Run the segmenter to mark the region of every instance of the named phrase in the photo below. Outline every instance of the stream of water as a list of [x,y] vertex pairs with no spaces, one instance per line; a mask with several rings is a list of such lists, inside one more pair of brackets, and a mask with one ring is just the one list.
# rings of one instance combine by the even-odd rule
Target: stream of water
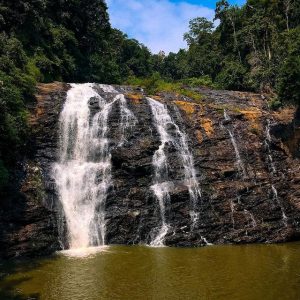
[[[165,149],[169,142],[174,145],[179,155],[184,172],[184,183],[188,188],[192,206],[190,213],[194,227],[199,217],[197,209],[198,200],[201,196],[200,188],[196,178],[196,172],[194,165],[193,157],[189,149],[186,136],[184,132],[179,127],[172,118],[168,110],[167,106],[151,98],[147,98],[149,104],[151,108],[154,124],[159,134],[161,143],[158,150],[154,152],[153,163],[155,174],[154,182],[152,189],[159,203],[162,224],[157,234],[150,244],[153,246],[163,246],[165,237],[168,232],[170,226],[167,224],[165,215],[168,204],[170,200],[170,187],[173,185],[169,182],[168,171],[168,161]],[[169,131],[170,126],[172,129],[172,135]]]

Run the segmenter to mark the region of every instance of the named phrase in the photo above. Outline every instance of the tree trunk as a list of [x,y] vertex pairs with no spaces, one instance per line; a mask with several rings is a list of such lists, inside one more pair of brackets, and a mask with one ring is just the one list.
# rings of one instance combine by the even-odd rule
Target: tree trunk
[[237,50],[240,62],[241,64],[242,62],[241,55],[238,47],[238,43],[236,33],[235,23],[232,17],[233,16],[229,16],[233,29],[234,33],[234,38],[235,50]]

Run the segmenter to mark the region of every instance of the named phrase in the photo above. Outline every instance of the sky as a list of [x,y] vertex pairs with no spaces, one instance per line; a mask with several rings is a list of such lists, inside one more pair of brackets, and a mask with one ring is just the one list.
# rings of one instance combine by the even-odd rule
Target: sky
[[[177,52],[181,48],[186,48],[186,44],[183,38],[183,34],[188,31],[189,20],[196,17],[205,17],[210,20],[213,20],[216,0],[106,0],[108,7],[110,16],[110,20],[113,27],[121,30],[129,36],[129,38],[134,38],[148,47],[154,53],[158,53],[161,49],[167,53],[172,52]],[[246,0],[231,0],[230,3],[239,5],[243,4]]]

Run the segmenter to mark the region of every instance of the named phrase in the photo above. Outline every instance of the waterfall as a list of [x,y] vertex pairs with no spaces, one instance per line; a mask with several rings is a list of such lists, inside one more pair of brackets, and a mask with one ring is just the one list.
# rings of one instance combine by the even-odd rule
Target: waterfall
[[[247,176],[245,167],[240,155],[240,154],[236,139],[233,133],[230,129],[227,129],[232,144],[235,152],[236,160],[236,164],[239,171],[243,176],[243,178],[246,178]],[[224,109],[224,120],[226,121],[230,121],[231,119],[227,113],[226,109]]]
[[268,155],[267,153],[267,158],[269,162],[270,168],[274,174],[276,171],[276,169],[273,160],[272,153],[271,155],[270,143],[272,142],[272,138],[270,132],[270,120],[267,120],[267,123],[265,131],[265,135],[266,137],[264,142],[267,149]]
[[[269,169],[271,170],[271,174],[274,173],[276,173],[276,169],[273,160],[272,153],[270,147],[271,141],[272,143],[272,138],[270,132],[270,121],[268,118],[267,123],[267,124],[265,128],[265,139],[264,143],[266,147],[267,151],[267,156],[269,163]],[[287,220],[288,222],[287,214],[286,216],[285,210],[280,199],[279,199],[277,190],[274,184],[272,184],[271,189],[273,195],[273,199],[279,206],[281,211],[282,217],[283,222],[286,227],[288,225]]]
[[[201,195],[200,189],[196,177],[196,172],[194,166],[193,157],[189,150],[186,136],[180,129],[178,125],[174,122],[169,113],[167,107],[163,104],[151,98],[147,98],[149,104],[151,108],[152,113],[155,126],[159,134],[161,143],[158,150],[154,153],[153,160],[153,164],[155,172],[154,183],[151,188],[159,202],[162,225],[156,237],[152,240],[151,245],[156,246],[162,246],[164,243],[164,239],[168,231],[169,226],[166,222],[165,214],[166,206],[169,202],[170,198],[169,194],[170,190],[170,184],[168,178],[168,168],[167,157],[165,152],[165,148],[168,143],[172,143],[178,152],[184,171],[184,182],[188,189],[193,208],[190,213],[194,225],[198,219],[198,213],[196,212],[198,199]],[[173,135],[169,134],[168,128],[171,125],[175,130]]]
[[251,212],[246,209],[244,209],[244,212],[245,216],[249,216],[251,221],[252,225],[253,228],[257,227],[257,223],[254,216]]
[[281,210],[282,218],[284,224],[287,228],[288,222],[287,224],[288,219],[284,208],[278,196],[278,194],[277,190],[273,184],[271,187],[273,195],[273,200],[276,201],[279,206]]
[[157,130],[160,136],[161,143],[158,150],[156,150],[153,156],[153,163],[155,174],[154,179],[154,183],[151,188],[159,203],[160,211],[160,215],[162,224],[155,238],[151,242],[152,246],[164,246],[164,239],[168,231],[169,226],[166,222],[165,213],[166,209],[166,205],[170,199],[169,193],[168,174],[168,170],[167,157],[165,152],[165,148],[168,142],[171,142],[171,137],[167,131],[167,126],[171,121],[170,117],[167,110],[164,105],[150,98],[147,98],[151,108]]
[[[112,185],[111,166],[111,158],[108,135],[109,128],[108,123],[112,108],[115,103],[119,101],[121,114],[120,129],[123,143],[125,139],[125,131],[132,123],[135,118],[127,107],[125,98],[112,87],[105,85],[99,85],[103,92],[115,94],[112,101],[107,101],[96,92],[96,85],[88,83],[86,84],[72,84],[62,111],[60,115],[60,138],[59,161],[53,165],[53,174],[57,187],[62,209],[62,215],[65,220],[67,229],[67,240],[62,243],[71,249],[85,248],[105,245],[105,203],[108,191]],[[88,104],[91,99],[98,101],[99,109],[96,114],[92,115]]]
[[121,132],[121,136],[120,141],[118,146],[122,146],[127,140],[126,139],[126,134],[127,130],[135,126],[137,122],[137,121],[133,113],[128,109],[126,100],[124,95],[122,94],[118,95],[116,98],[118,101],[119,99],[120,107],[121,120],[120,124]]
[[232,225],[234,230],[235,226],[235,222],[234,215],[236,211],[235,210],[235,204],[233,200],[230,200],[230,205],[231,213]]
[[240,173],[242,173],[244,179],[245,177],[246,179],[246,171],[242,160],[240,154],[238,146],[234,135],[232,131],[228,129],[228,131],[230,138],[232,144],[235,152],[236,158],[236,164]]
[[231,119],[226,110],[225,108],[224,111],[224,117],[225,121],[230,121]]

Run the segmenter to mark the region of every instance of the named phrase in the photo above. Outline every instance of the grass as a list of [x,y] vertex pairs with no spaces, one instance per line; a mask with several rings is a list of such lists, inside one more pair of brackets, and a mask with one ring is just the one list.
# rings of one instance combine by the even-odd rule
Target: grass
[[197,102],[201,102],[202,96],[199,92],[194,91],[184,85],[188,84],[181,82],[175,82],[167,81],[163,79],[158,74],[154,74],[148,78],[144,78],[130,77],[126,80],[125,84],[135,86],[139,86],[145,89],[146,92],[150,95],[154,95],[160,92],[167,92],[185,96]]
[[199,86],[210,87],[216,89],[220,88],[216,84],[212,82],[212,80],[209,76],[205,75],[206,76],[188,78],[180,80],[181,83],[186,85],[190,87],[201,87]]

